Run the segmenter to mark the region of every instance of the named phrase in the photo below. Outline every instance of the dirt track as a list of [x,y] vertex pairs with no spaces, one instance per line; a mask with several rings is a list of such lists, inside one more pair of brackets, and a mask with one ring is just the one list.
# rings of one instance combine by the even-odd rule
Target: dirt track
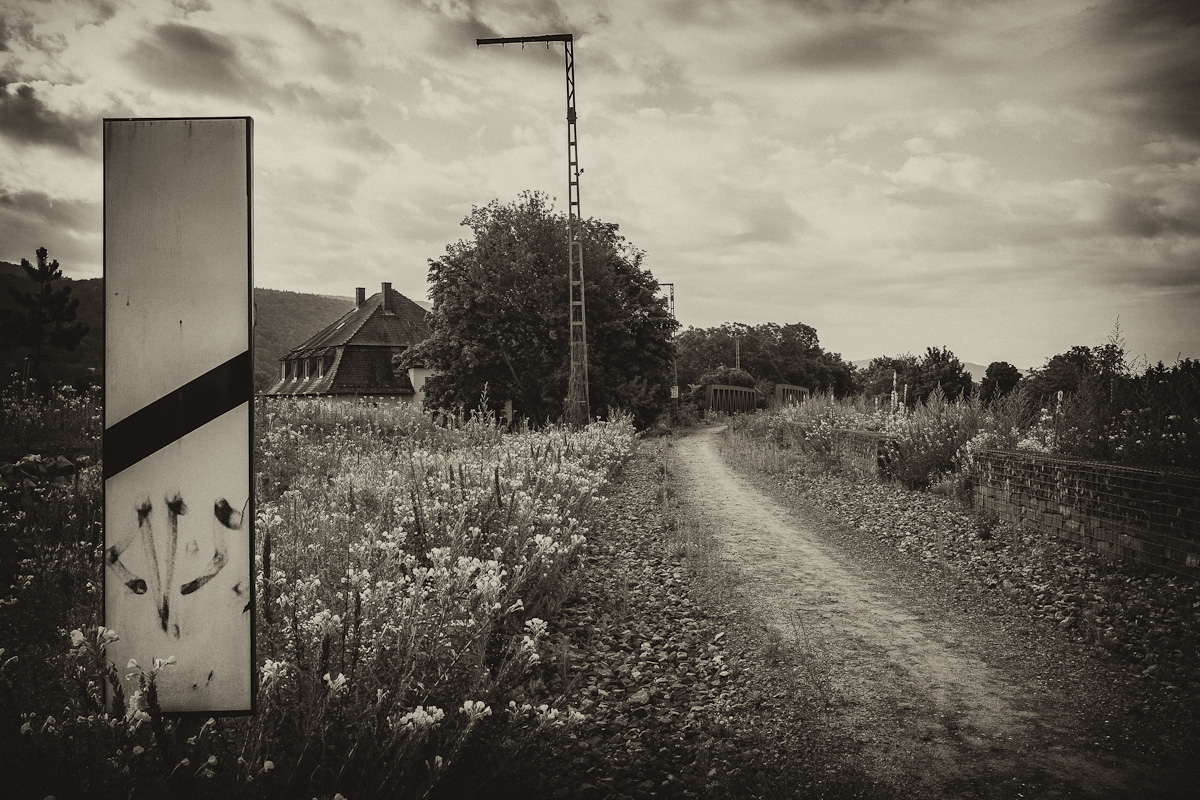
[[[886,784],[903,786],[924,797],[1174,797],[1196,789],[1155,767],[1153,733],[1143,733],[1144,722],[1130,717],[1130,704],[1111,701],[1104,688],[1104,667],[1038,647],[1041,634],[967,613],[902,568],[869,559],[845,546],[848,532],[835,522],[781,503],[730,469],[717,452],[715,429],[676,440],[670,466],[680,478],[681,505],[715,533],[723,556],[742,578],[739,590],[744,600],[759,605],[764,620],[795,646],[828,697],[827,723],[858,744],[862,767]],[[1132,737],[1141,747],[1125,746]]]

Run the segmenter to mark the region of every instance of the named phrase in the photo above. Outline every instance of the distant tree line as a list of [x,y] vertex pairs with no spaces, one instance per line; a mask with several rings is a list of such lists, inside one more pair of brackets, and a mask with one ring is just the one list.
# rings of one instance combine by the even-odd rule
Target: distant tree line
[[773,394],[775,384],[792,384],[818,391],[832,391],[840,397],[855,392],[854,368],[835,353],[826,352],[820,345],[816,329],[804,323],[747,325],[740,323],[728,323],[707,329],[690,327],[675,338],[678,376],[681,389],[717,383],[755,387],[765,396]]

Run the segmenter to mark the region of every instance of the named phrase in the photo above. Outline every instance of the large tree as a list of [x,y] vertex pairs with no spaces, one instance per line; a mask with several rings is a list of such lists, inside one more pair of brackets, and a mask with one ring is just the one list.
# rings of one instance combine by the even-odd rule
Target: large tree
[[980,399],[985,403],[1000,399],[1018,386],[1022,378],[1022,374],[1018,368],[1007,362],[992,362],[988,366],[980,387]]
[[[893,357],[881,356],[871,359],[870,364],[859,374],[859,381],[863,391],[868,397],[879,396],[890,397],[894,385],[897,394],[897,402],[903,402],[906,395],[905,386],[915,382],[918,366],[918,358],[908,352]],[[910,387],[906,396],[914,397],[913,387]]]
[[71,287],[54,288],[53,284],[63,277],[57,260],[50,261],[45,246],[35,250],[37,262],[36,268],[26,259],[21,259],[21,266],[26,276],[38,286],[30,292],[9,288],[17,308],[0,309],[0,339],[8,346],[27,348],[30,352],[31,375],[39,376],[44,348],[48,346],[69,351],[75,349],[88,331],[87,327],[75,321],[79,301],[71,297]]
[[966,372],[960,360],[946,347],[938,348],[929,347],[918,363],[914,384],[909,391],[909,402],[927,400],[936,388],[940,388],[945,397],[950,400],[968,399],[973,392],[974,387],[970,373]]
[[[425,363],[438,373],[426,383],[426,400],[435,407],[477,407],[485,387],[493,409],[511,398],[515,411],[539,422],[561,416],[568,385],[570,362],[569,298],[565,215],[554,212],[547,196],[539,192],[524,192],[515,202],[475,207],[463,223],[473,236],[448,245],[444,256],[429,261],[432,336],[405,355],[405,363]],[[592,416],[602,416],[610,407],[632,411],[638,424],[647,425],[669,401],[675,322],[670,315],[653,276],[643,265],[645,254],[622,237],[616,225],[588,218],[582,224],[587,320],[589,391]]]

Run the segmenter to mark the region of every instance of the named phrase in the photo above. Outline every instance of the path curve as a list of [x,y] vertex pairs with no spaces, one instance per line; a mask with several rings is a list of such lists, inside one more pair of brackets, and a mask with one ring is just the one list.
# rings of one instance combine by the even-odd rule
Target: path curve
[[732,471],[717,452],[718,427],[678,439],[673,450],[670,467],[679,478],[680,503],[690,516],[711,527],[723,556],[743,578],[742,594],[760,606],[767,622],[819,665],[833,701],[832,722],[860,744],[865,767],[881,780],[909,785],[925,797],[1145,797],[1152,776],[1145,768],[1090,748],[1076,710],[1051,703],[1030,682],[1030,675],[988,661],[984,653],[995,648],[997,632],[970,629],[946,614],[913,609],[819,534],[822,522],[796,515]]

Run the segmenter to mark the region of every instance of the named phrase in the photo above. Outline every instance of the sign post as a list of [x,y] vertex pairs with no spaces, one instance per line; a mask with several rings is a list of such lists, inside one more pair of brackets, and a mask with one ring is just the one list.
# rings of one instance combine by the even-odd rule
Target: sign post
[[158,703],[164,712],[252,713],[254,690],[253,645],[252,337],[251,190],[252,119],[238,118],[104,120],[105,392],[103,466],[105,486],[104,619],[121,637],[107,652],[124,677],[130,658],[148,670],[156,659],[176,659],[157,674]]

